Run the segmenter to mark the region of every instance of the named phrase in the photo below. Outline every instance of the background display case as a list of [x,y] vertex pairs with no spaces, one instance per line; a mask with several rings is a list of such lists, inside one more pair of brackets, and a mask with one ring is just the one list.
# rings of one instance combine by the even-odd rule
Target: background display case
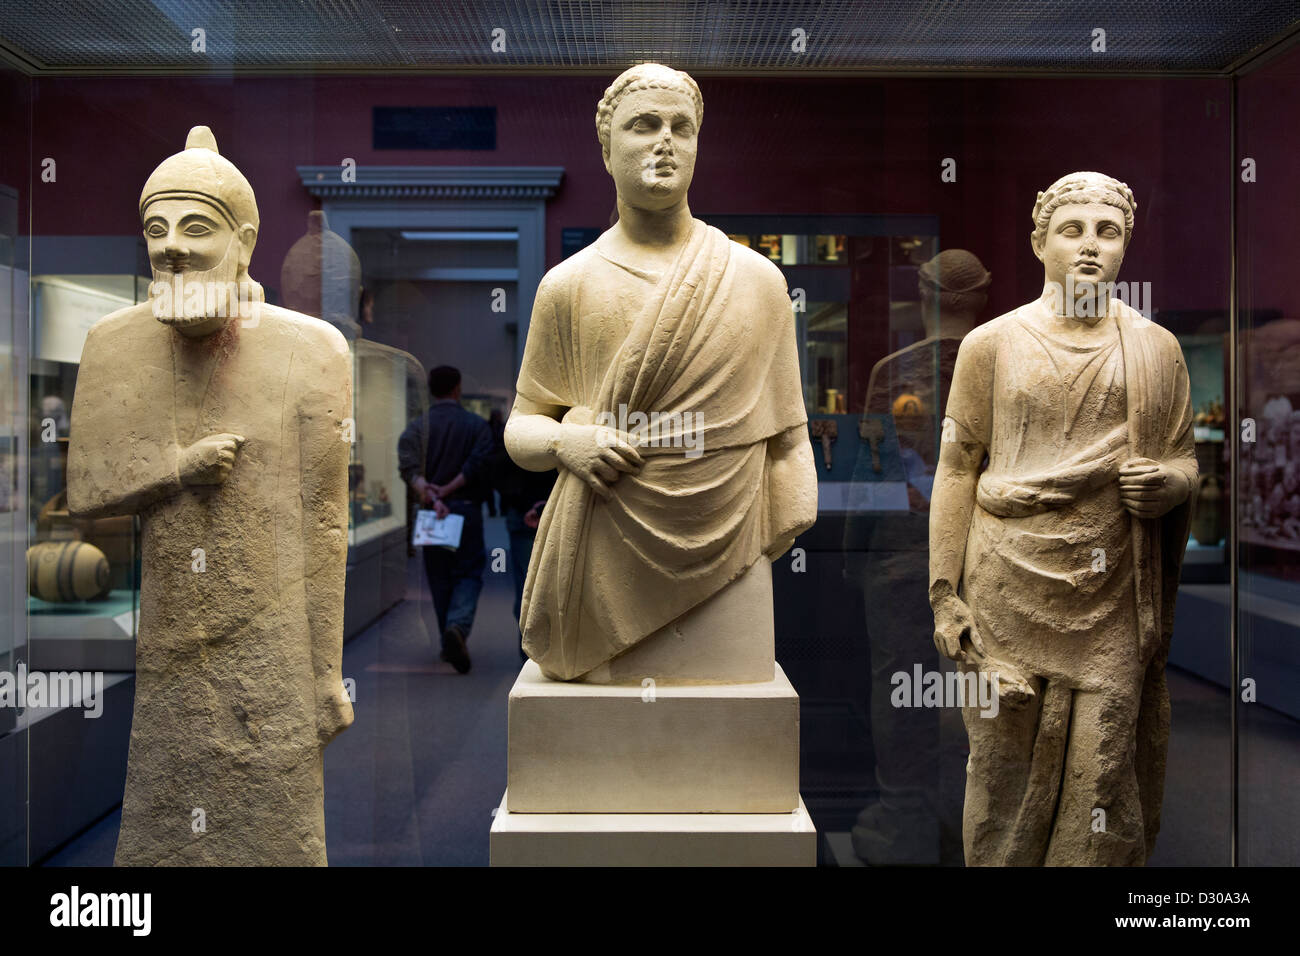
[[[111,858],[128,729],[139,560],[132,522],[75,524],[59,512],[67,422],[84,331],[97,317],[144,297],[148,274],[135,204],[146,175],[197,124],[207,125],[256,190],[262,225],[251,269],[273,301],[332,320],[350,341],[355,383],[344,671],[355,682],[357,723],[327,751],[326,806],[330,861],[343,864],[486,864],[486,817],[505,787],[505,693],[520,664],[511,564],[522,540],[488,501],[488,565],[472,642],[475,669],[463,679],[441,661],[420,554],[408,544],[412,502],[397,470],[397,437],[428,408],[427,369],[449,363],[464,373],[462,404],[495,424],[509,414],[537,286],[546,270],[595,240],[613,220],[615,198],[591,120],[606,85],[633,61],[656,60],[693,73],[706,103],[690,207],[695,215],[776,264],[791,291],[807,414],[819,479],[819,520],[774,567],[777,657],[801,697],[801,787],[825,865],[960,865],[966,735],[958,711],[892,707],[890,676],[917,666],[941,671],[926,590],[929,501],[953,341],[931,340],[920,268],[946,251],[971,253],[990,275],[977,325],[1035,298],[1043,275],[1028,241],[1036,192],[1070,170],[1098,169],[1131,185],[1139,208],[1123,271],[1146,314],[1176,335],[1190,370],[1199,474],[1168,671],[1174,709],[1162,828],[1151,865],[1300,864],[1300,400],[1300,294],[1291,276],[1300,245],[1290,221],[1300,204],[1300,13],[1293,3],[1081,4],[921,3],[458,4],[197,4],[182,11],[132,0],[74,30],[70,14],[15,0],[0,29],[0,510],[0,672],[23,666],[108,672],[103,718],[0,712],[0,863],[105,863]],[[67,602],[27,594],[27,548],[92,544],[107,561],[106,595]],[[292,302],[292,269],[275,277],[316,217],[347,247],[313,310]]]
[[129,515],[79,521],[68,514],[66,496],[66,466],[71,409],[82,348],[88,328],[105,315],[147,299],[147,280],[133,275],[34,275],[31,285],[33,339],[30,361],[29,522],[34,529],[27,555],[30,668],[54,671],[81,670],[133,671],[140,573],[136,519]]
[[346,237],[333,230],[324,211],[314,210],[307,214],[307,230],[289,249],[282,260],[278,293],[285,307],[332,324],[348,342],[352,368],[352,413],[343,426],[351,447],[348,466],[348,551],[344,622],[345,640],[361,630],[401,600],[406,588],[406,564],[410,554],[411,503],[394,457],[399,438],[409,422],[425,414],[428,406],[424,367],[412,354],[365,337],[375,318],[374,279],[366,279],[365,266],[375,257],[363,247],[364,261]]
[[350,512],[347,583],[345,594],[345,639],[353,636],[403,599],[407,588],[407,570],[415,502],[399,472],[395,452],[401,434],[410,421],[425,414],[428,407],[426,373],[420,362],[407,352],[357,337],[350,342],[353,363],[355,440],[349,465]]

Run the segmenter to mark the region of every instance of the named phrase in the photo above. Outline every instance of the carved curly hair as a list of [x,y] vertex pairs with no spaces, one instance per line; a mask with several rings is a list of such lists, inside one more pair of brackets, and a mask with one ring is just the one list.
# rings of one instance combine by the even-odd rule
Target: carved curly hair
[[657,63],[640,63],[621,73],[606,90],[598,105],[595,120],[603,154],[608,155],[612,117],[623,96],[630,92],[648,89],[668,89],[683,93],[692,100],[695,108],[695,120],[697,132],[702,125],[703,109],[702,95],[696,83],[688,74]]
[[1060,205],[1102,202],[1123,211],[1125,224],[1124,244],[1126,249],[1132,236],[1136,209],[1136,202],[1128,185],[1107,175],[1096,172],[1084,171],[1069,174],[1060,178],[1044,191],[1038,193],[1032,216],[1035,228],[1030,236],[1035,243],[1042,241],[1053,213]]

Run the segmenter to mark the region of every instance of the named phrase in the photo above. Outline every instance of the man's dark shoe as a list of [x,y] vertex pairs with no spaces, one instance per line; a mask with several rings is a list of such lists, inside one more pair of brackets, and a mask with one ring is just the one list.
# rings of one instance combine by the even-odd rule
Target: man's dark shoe
[[447,628],[444,634],[443,648],[441,656],[443,660],[449,662],[459,673],[464,674],[470,670],[471,664],[464,635],[459,627],[452,625]]

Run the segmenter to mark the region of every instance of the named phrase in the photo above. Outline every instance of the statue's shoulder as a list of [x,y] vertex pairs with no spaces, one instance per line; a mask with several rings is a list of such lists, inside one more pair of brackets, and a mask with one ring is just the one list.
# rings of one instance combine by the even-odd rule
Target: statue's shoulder
[[788,290],[788,285],[784,274],[772,260],[755,250],[728,239],[732,264],[742,281],[756,284],[761,288],[769,289],[774,288],[784,295]]
[[1113,299],[1113,306],[1118,312],[1118,320],[1124,323],[1127,328],[1150,339],[1166,349],[1172,348],[1181,353],[1181,347],[1173,332],[1147,317],[1120,299]]
[[1026,310],[1027,306],[1023,305],[1015,308],[975,327],[970,334],[974,334],[983,330],[989,330],[983,334],[994,335],[1006,332],[1010,327],[1019,326]]
[[960,350],[965,351],[989,347],[1004,338],[1005,336],[1021,329],[1020,320],[1021,306],[974,327],[962,338]]
[[154,318],[151,302],[147,300],[123,308],[108,314],[94,323],[89,330],[88,339],[92,336],[97,339],[114,338],[123,336],[153,333],[161,334],[166,328]]
[[566,297],[573,287],[581,285],[584,279],[594,278],[594,270],[602,260],[595,241],[555,265],[544,273],[538,288],[538,297]]

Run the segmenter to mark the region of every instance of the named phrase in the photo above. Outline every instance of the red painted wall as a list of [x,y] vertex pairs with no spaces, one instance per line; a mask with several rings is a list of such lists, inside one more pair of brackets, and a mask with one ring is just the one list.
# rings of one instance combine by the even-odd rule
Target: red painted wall
[[[706,108],[691,207],[698,213],[788,213],[929,214],[941,217],[942,245],[976,251],[994,275],[989,317],[1036,295],[1042,272],[1029,247],[1030,213],[1036,192],[1067,171],[1096,168],[1129,182],[1139,201],[1138,221],[1122,279],[1152,282],[1157,309],[1226,308],[1228,296],[1229,85],[1222,79],[953,79],[705,78],[701,82]],[[254,184],[262,215],[262,235],[251,271],[273,287],[287,247],[305,231],[305,214],[312,206],[294,171],[299,164],[335,164],[350,156],[360,164],[559,165],[566,167],[565,184],[548,208],[548,264],[559,260],[562,227],[605,227],[613,204],[613,187],[602,167],[594,127],[595,107],[607,80],[593,77],[266,78],[229,79],[57,78],[34,81],[33,169],[46,155],[58,160],[58,183],[34,185],[34,231],[38,234],[128,234],[138,230],[136,202],[146,176],[160,159],[181,148],[187,128],[203,122]],[[499,147],[493,152],[372,151],[370,110],[373,105],[496,105]],[[948,156],[958,161],[958,182],[940,182],[940,160]],[[58,263],[36,263],[33,271],[63,271]]]
[[[1285,318],[1300,319],[1300,279],[1296,278],[1300,261],[1300,123],[1300,47],[1293,47],[1290,51],[1238,80],[1238,140],[1234,174],[1238,200],[1238,237],[1240,309],[1245,310],[1279,309]],[[1256,182],[1242,183],[1240,161],[1248,157],[1256,161]]]
[[[29,149],[31,129],[31,107],[32,81],[24,75],[6,68],[0,70],[0,183],[17,191],[18,218],[17,231],[19,236],[25,236],[27,227],[28,197],[31,174],[29,166]],[[18,253],[25,258],[25,249],[19,249]]]

